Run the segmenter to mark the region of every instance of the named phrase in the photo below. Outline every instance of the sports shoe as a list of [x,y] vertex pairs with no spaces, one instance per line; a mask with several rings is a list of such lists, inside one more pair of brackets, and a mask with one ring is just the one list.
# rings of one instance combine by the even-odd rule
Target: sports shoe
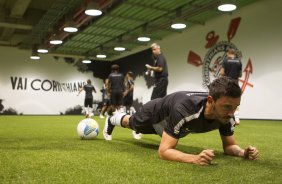
[[104,119],[106,117],[101,114],[99,115],[100,119]]
[[136,131],[132,131],[132,135],[134,139],[140,140],[142,138],[142,134],[140,133],[136,133]]
[[115,126],[111,124],[110,119],[110,117],[107,117],[105,121],[104,130],[103,128],[103,133],[104,139],[108,141],[112,140],[112,135],[111,135],[113,130]]
[[93,117],[95,115],[92,113],[93,112],[89,113],[89,118]]

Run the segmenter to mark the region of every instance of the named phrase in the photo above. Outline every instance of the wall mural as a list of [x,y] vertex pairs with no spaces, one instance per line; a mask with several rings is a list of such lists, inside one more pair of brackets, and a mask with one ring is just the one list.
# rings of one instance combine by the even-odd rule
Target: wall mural
[[[227,41],[219,41],[219,35],[217,35],[215,31],[211,31],[207,33],[206,38],[207,42],[204,47],[208,49],[205,55],[203,61],[200,55],[195,52],[191,50],[189,51],[187,59],[187,63],[188,63],[196,67],[202,66],[202,71],[203,87],[207,89],[207,87],[213,80],[219,76],[220,68],[221,70],[223,60],[226,56],[226,53],[228,49],[232,48],[236,51],[236,55],[238,58],[242,58],[242,52],[237,48],[236,44],[232,43],[231,41],[235,36],[238,29],[241,21],[241,17],[238,17],[231,20],[230,23],[229,28],[227,32]],[[242,92],[244,92],[247,87],[253,87],[253,85],[248,82],[250,75],[253,73],[252,60],[249,58],[247,63],[243,70],[244,76],[239,80],[240,82]]]
[[[131,71],[133,72],[134,81],[137,77],[142,78],[146,81],[146,86],[143,88],[149,88],[153,86],[153,78],[144,75],[145,71],[146,71],[145,64],[153,64],[151,49],[147,49],[145,50],[130,56],[112,62],[98,61],[94,61],[90,64],[85,65],[81,61],[70,58],[63,58],[53,57],[54,61],[64,62],[72,67],[76,68],[79,73],[92,73],[94,80],[93,82],[107,78],[110,73],[111,65],[116,64],[120,65],[120,71],[125,74],[126,72]],[[53,98],[56,99],[60,95],[69,94],[72,96],[72,93],[75,98],[78,91],[85,83],[87,78],[85,78],[85,81],[73,81],[69,82],[65,80],[61,82],[59,77],[49,76],[45,78],[39,77],[33,77],[21,75],[11,75],[7,77],[7,81],[9,85],[9,90],[21,93],[22,94],[30,93],[30,92],[42,95],[43,100],[47,95],[53,94]],[[10,102],[5,106],[5,98],[0,98],[0,115],[22,115],[27,113],[23,110],[19,110]],[[81,114],[82,108],[83,103],[78,104],[69,102],[69,106],[64,111],[63,109],[56,113],[63,115],[70,115]],[[94,95],[94,103],[97,107],[101,106],[101,102],[100,98],[99,93],[97,93],[96,99]],[[134,104],[135,108],[139,108],[142,104],[138,99],[134,99]],[[101,86],[94,85],[97,91],[100,91]],[[24,99],[28,100],[29,97]],[[71,74],[65,74],[68,75],[73,75]]]

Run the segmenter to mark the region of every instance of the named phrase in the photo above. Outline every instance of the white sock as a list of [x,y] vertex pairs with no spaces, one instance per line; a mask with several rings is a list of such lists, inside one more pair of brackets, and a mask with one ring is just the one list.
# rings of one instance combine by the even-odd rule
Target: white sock
[[134,107],[132,106],[131,105],[129,112],[130,115],[134,114],[136,111]]
[[234,114],[235,122],[240,122],[239,115],[239,110],[236,110]]
[[126,112],[126,108],[127,107],[123,106],[119,108],[118,111],[120,113],[125,113]]
[[115,113],[111,118],[110,116],[110,121],[112,125],[119,126],[121,126],[121,122],[123,118],[126,114],[127,113]]
[[85,114],[89,114],[88,111],[88,107],[84,107],[84,110]]

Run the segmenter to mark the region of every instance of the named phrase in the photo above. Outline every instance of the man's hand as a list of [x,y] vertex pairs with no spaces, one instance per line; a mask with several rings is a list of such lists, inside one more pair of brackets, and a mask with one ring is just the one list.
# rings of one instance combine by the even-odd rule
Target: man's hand
[[244,150],[244,158],[252,160],[254,160],[258,159],[259,155],[259,151],[255,148],[257,147],[249,146]]
[[200,165],[210,165],[213,163],[211,163],[213,159],[214,155],[215,157],[214,152],[214,150],[206,149],[208,150],[203,150],[200,154],[196,155],[196,157],[194,163]]
[[211,165],[211,163],[213,159],[214,155],[215,157],[214,152],[214,150],[208,149],[207,150],[203,150],[200,154],[196,155],[195,156],[194,162],[193,162],[194,164],[203,165]]

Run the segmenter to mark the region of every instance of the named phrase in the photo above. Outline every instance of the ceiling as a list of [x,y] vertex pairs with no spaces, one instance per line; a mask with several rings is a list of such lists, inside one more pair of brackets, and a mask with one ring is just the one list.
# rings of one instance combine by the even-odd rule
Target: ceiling
[[[85,15],[84,11],[91,0],[0,0],[0,46],[16,47],[20,49],[31,50],[41,46],[47,47],[51,55],[60,57],[81,58],[88,57],[95,60],[96,54],[102,53],[107,55],[107,58],[101,60],[112,61],[124,57],[148,48],[152,42],[158,42],[173,34],[181,34],[181,31],[171,29],[170,24],[177,19],[183,19],[188,25],[186,29],[194,25],[205,25],[206,21],[223,13],[216,9],[221,0],[97,0],[95,1],[103,12],[102,16],[94,17]],[[63,31],[63,27],[68,19],[72,18],[79,30],[77,33],[67,33]],[[49,44],[49,39],[54,33],[63,39],[63,44],[56,46]],[[259,0],[236,0],[236,4],[238,9],[246,5],[257,2]],[[141,42],[137,41],[137,37],[143,33],[151,37],[151,42]],[[113,51],[114,46],[122,46],[127,49],[123,52]]]

